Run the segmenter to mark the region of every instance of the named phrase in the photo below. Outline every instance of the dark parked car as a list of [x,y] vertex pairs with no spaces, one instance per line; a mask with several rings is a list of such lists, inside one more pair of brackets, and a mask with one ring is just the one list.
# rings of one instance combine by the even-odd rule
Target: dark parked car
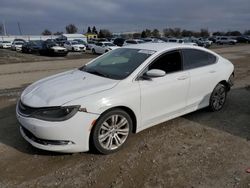
[[59,46],[59,44],[58,44],[52,40],[48,40],[42,43],[42,47],[39,51],[40,55],[55,56],[66,56],[68,53],[67,49],[63,47]]
[[123,46],[125,39],[121,38],[117,38],[112,42],[116,45],[119,46]]
[[240,36],[236,38],[237,42],[242,43],[250,43],[250,38],[246,36]]
[[40,52],[38,51],[42,49],[42,41],[40,40],[37,41],[30,41],[23,44],[22,48],[22,52],[25,53],[35,53]]

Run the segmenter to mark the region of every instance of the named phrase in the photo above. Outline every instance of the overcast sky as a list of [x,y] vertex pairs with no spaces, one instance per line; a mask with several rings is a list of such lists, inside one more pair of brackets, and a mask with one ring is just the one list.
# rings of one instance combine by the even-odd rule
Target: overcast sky
[[8,34],[19,34],[17,23],[18,21],[24,34],[40,34],[46,28],[53,32],[60,31],[65,32],[65,25],[72,23],[78,27],[78,32],[86,32],[88,26],[95,26],[99,29],[108,29],[115,32],[132,31],[140,31],[146,28],[157,28],[160,30],[167,27],[179,27],[183,29],[198,30],[201,28],[207,28],[211,31],[222,30],[222,31],[235,30],[243,31],[250,28],[250,0],[0,0],[0,22],[5,21]]

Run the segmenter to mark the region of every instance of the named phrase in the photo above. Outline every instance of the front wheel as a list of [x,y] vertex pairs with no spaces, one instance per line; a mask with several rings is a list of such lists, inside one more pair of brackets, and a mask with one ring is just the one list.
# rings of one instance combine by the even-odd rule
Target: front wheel
[[115,109],[104,114],[99,118],[92,131],[91,138],[91,142],[96,150],[101,153],[104,154],[109,154],[115,152],[120,149],[124,145],[128,138],[131,132],[132,128],[132,121],[130,116],[124,111],[120,109]]
[[210,102],[209,107],[211,111],[217,111],[221,110],[225,103],[227,94],[227,90],[225,86],[226,85],[220,84],[218,84],[214,89],[210,97]]

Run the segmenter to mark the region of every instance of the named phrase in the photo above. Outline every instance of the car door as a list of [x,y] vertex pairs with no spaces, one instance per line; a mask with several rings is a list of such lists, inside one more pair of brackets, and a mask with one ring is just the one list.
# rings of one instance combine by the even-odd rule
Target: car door
[[159,57],[155,60],[147,67],[145,71],[153,69],[158,69],[166,71],[166,75],[162,77],[152,78],[148,80],[142,79],[139,80],[139,84],[141,93],[141,109],[142,125],[145,128],[161,122],[171,118],[184,111],[186,106],[186,100],[189,84],[189,71],[182,71],[182,57],[180,51],[172,51],[164,54]]
[[102,45],[102,43],[96,43],[95,48],[96,53],[101,53],[101,49],[100,49]]
[[196,109],[204,107],[208,105],[209,101],[210,95],[218,81],[217,79],[218,69],[217,65],[216,67],[217,58],[216,56],[208,52],[202,50],[194,49],[184,49],[182,50],[183,58],[183,63],[184,69],[189,71],[190,77],[190,88],[188,94],[187,103],[187,107],[190,108]]

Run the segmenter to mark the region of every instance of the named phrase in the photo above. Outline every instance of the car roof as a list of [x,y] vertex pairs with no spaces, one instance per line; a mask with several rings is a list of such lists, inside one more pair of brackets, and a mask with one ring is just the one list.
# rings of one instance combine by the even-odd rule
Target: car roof
[[141,44],[137,44],[126,46],[124,46],[124,48],[141,49],[157,51],[164,51],[169,49],[178,48],[182,48],[180,47],[186,48],[190,48],[201,49],[201,48],[194,46],[186,44],[174,43],[143,43]]

